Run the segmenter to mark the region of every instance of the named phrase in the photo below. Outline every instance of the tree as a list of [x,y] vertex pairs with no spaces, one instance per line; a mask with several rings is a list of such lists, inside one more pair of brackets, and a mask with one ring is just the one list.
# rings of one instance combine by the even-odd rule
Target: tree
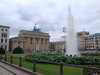
[[0,50],[0,54],[5,54],[6,53],[4,49],[1,47]]
[[24,53],[23,49],[19,47],[17,47],[13,50],[13,54],[20,54]]

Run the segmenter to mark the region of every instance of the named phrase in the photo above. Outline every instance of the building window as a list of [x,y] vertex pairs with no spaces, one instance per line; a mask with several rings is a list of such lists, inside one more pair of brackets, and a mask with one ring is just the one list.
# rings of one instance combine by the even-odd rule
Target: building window
[[98,37],[95,37],[95,39],[98,39]]
[[6,32],[5,37],[7,37],[7,33]]
[[3,37],[3,33],[2,32],[1,37]]
[[1,30],[4,31],[4,29]]
[[1,43],[3,43],[3,39],[1,39]]
[[4,33],[3,37],[6,37],[6,34]]
[[9,31],[7,29],[4,31]]
[[95,42],[98,42],[98,40],[95,40]]
[[7,46],[5,46],[5,51],[7,48]]
[[17,43],[20,44],[20,42]]
[[32,44],[32,42],[29,43]]
[[7,39],[5,39],[5,43],[7,43]]
[[98,43],[95,44],[98,45]]

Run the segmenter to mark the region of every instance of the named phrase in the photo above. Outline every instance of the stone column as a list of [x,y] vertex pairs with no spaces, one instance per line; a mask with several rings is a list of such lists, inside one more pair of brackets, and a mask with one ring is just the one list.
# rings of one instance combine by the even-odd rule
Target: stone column
[[36,41],[34,36],[33,41],[33,49],[36,50]]
[[28,43],[27,41],[28,45],[28,49],[30,50],[30,37],[28,37]]
[[45,50],[45,37],[43,40],[43,50]]
[[49,39],[47,39],[47,50],[49,50]]
[[22,42],[22,48],[24,51],[23,43],[23,39]]
[[39,50],[41,50],[41,37],[39,40]]
[[17,48],[19,46],[18,41],[17,39],[16,42]]
[[14,50],[14,39],[13,42],[12,50]]

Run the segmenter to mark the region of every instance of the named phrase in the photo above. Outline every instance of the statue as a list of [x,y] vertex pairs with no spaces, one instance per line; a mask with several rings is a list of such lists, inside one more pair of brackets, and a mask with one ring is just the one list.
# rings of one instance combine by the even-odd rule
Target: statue
[[33,30],[34,31],[40,31],[41,29],[40,28],[36,28],[36,23]]

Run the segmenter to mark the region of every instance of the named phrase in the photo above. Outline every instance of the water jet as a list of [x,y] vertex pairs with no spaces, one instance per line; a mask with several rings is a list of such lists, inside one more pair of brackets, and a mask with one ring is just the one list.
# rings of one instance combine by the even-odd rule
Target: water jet
[[77,41],[76,34],[75,30],[73,17],[70,10],[70,4],[68,10],[67,23],[67,32],[66,45],[66,51],[65,55],[72,56],[78,56],[79,55],[78,52],[78,48]]

